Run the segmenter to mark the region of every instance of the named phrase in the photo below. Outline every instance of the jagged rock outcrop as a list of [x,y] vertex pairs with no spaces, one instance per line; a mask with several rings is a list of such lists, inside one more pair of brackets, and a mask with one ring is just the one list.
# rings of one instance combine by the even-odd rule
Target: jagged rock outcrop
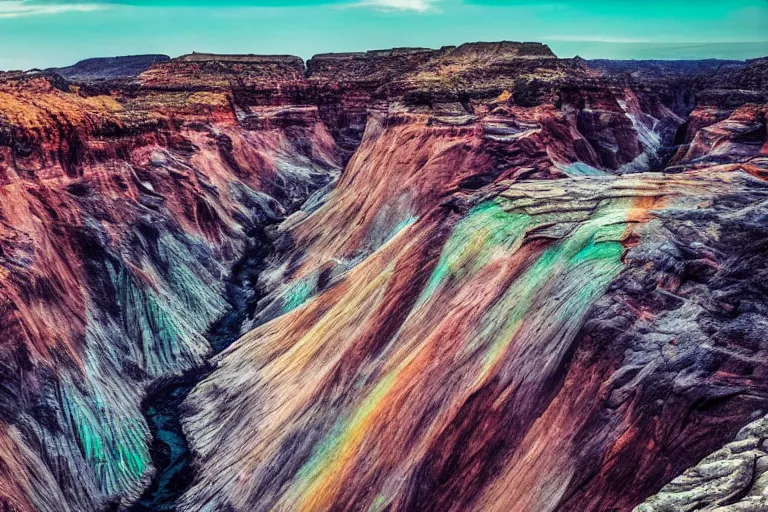
[[[766,399],[761,331],[765,318],[766,111],[760,62],[665,70],[663,76],[601,70],[579,59],[557,59],[544,44],[503,42],[315,56],[305,64],[298,57],[194,54],[145,66],[145,59],[83,64],[67,79],[54,71],[0,74],[0,506],[18,512],[125,509],[139,497],[155,474],[142,404],[148,388],[175,374],[197,371],[213,355],[209,327],[234,306],[245,315],[241,340],[213,360],[215,368],[186,399],[183,420],[197,473],[179,503],[180,510],[347,509],[392,510],[630,510],[727,441],[763,408]],[[254,268],[242,284],[228,281],[232,266]],[[266,260],[243,263],[250,253]],[[745,79],[723,80],[723,72]]]
[[634,512],[684,512],[694,510],[726,512],[758,512],[768,509],[768,454],[766,450],[768,437],[768,418],[763,418],[748,425],[741,430],[734,441],[707,457],[663,488],[661,492],[636,508]]

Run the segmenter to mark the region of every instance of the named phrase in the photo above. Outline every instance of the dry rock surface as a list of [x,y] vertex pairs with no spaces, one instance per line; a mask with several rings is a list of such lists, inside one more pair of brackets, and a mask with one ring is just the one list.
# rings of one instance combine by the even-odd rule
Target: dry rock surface
[[500,42],[431,49],[407,48],[312,57],[193,54],[173,59],[157,55],[91,60],[56,70],[0,73],[0,510],[17,512],[343,510],[394,511],[766,511],[768,384],[768,85],[766,61],[624,62],[558,58],[544,44]]

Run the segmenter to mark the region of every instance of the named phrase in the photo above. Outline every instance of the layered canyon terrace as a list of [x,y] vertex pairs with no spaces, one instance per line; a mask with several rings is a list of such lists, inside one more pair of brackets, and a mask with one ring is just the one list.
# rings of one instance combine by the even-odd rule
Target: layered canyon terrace
[[0,510],[16,512],[167,511],[200,512],[303,511],[766,511],[768,505],[768,61],[593,61],[558,58],[545,44],[502,42],[433,49],[408,48],[312,57],[193,54],[173,59],[160,55],[97,59],[46,71],[0,72]]

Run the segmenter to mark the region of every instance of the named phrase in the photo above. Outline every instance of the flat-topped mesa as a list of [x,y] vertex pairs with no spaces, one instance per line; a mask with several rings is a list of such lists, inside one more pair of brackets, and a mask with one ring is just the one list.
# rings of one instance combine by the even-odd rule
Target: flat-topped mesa
[[712,77],[707,80],[707,90],[697,96],[697,101],[699,105],[735,107],[748,104],[764,104],[768,102],[768,56],[736,64],[721,67]]
[[515,58],[549,58],[554,59],[558,56],[545,44],[537,42],[523,42],[502,41],[498,42],[483,42],[465,43],[452,50],[451,55],[456,58],[475,58],[488,57],[496,59]]
[[314,55],[311,60],[344,60],[367,59],[379,57],[387,57],[417,54],[432,54],[439,50],[420,47],[397,47],[399,48],[372,50],[357,52],[323,53]]
[[304,101],[317,95],[335,94],[324,85],[331,83],[346,89],[365,89],[364,94],[387,90],[397,96],[402,91],[422,90],[421,84],[427,83],[429,90],[452,88],[444,79],[448,76],[461,77],[462,89],[473,91],[479,78],[490,73],[482,82],[504,80],[492,90],[507,88],[509,76],[530,73],[541,67],[560,68],[563,62],[543,43],[495,42],[466,43],[460,46],[445,46],[439,49],[401,47],[360,52],[317,54],[305,63],[299,56],[273,55],[193,53],[172,59],[165,56],[140,56],[87,60],[70,67],[53,70],[71,81],[87,83],[93,90],[87,90],[91,94],[103,94],[125,86],[118,83],[128,81],[130,86],[172,92],[221,92],[236,90],[245,95],[268,99],[267,104]]
[[415,70],[427,63],[443,51],[420,48],[397,48],[389,50],[376,50],[365,52],[343,53],[331,53],[315,55],[307,61],[307,76],[321,81],[365,83],[382,83]]
[[549,100],[554,101],[559,84],[588,78],[587,74],[568,59],[559,59],[545,44],[533,43],[498,42],[494,43],[469,43],[456,47],[444,48],[434,54],[433,58],[413,72],[393,80],[387,87],[389,94],[402,97],[406,103],[429,104],[463,101],[470,99],[486,101],[494,99],[505,91],[522,91],[529,88],[530,82],[536,81],[535,91],[525,94],[531,97],[521,104],[532,106]]
[[183,55],[172,60],[178,62],[232,62],[252,64],[281,64],[297,66],[303,69],[305,64],[300,57],[291,55],[267,55],[245,54],[222,54],[200,53],[194,52],[191,54]]
[[194,53],[179,57],[153,67],[138,77],[137,81],[141,86],[165,90],[204,91],[217,91],[235,89],[271,90],[287,84],[301,84],[305,79],[304,61],[300,57],[287,55],[223,55],[199,53]]
[[495,97],[505,90],[512,90],[515,81],[529,75],[565,76],[573,66],[569,61],[559,59],[546,45],[539,43],[520,43],[503,41],[494,43],[469,43],[458,46],[446,46],[436,50],[427,50],[419,48],[399,49],[350,54],[328,54],[318,55],[307,61],[308,77],[316,83],[327,82],[337,84],[343,89],[359,91],[364,89],[378,98],[400,97],[406,101],[427,104],[458,101],[459,97]]
[[540,43],[525,43],[502,41],[490,43],[486,42],[468,43],[458,46],[445,46],[439,49],[415,48],[396,48],[363,52],[318,54],[307,61],[308,76],[325,77],[337,81],[341,81],[348,78],[369,81],[400,74],[404,75],[423,67],[427,69],[458,64],[477,64],[484,65],[520,59],[558,59],[547,45]]

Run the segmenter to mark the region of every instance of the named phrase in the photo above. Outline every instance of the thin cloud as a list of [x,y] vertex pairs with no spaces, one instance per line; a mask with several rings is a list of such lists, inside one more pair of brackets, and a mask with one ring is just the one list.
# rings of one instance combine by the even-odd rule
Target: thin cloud
[[103,9],[104,4],[86,3],[67,3],[55,4],[47,3],[43,4],[35,2],[23,0],[0,0],[0,19],[9,18],[15,18],[28,16],[60,14],[70,12],[91,12]]
[[217,1],[207,0],[45,0],[0,0],[0,18],[7,18],[73,12],[89,12],[106,9],[116,5],[152,8],[173,8],[182,7],[219,9],[234,8],[318,7],[325,6],[336,6],[344,8],[369,8],[384,11],[407,11],[421,13],[435,10],[440,0],[221,0]]
[[365,0],[351,5],[353,7],[365,7],[388,11],[401,11],[426,12],[434,9],[437,0]]

